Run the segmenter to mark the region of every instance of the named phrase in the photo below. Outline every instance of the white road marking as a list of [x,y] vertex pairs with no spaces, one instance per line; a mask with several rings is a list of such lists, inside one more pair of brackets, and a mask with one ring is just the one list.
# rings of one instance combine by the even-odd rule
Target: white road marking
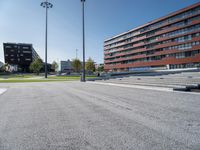
[[0,89],[0,95],[7,91],[7,89]]

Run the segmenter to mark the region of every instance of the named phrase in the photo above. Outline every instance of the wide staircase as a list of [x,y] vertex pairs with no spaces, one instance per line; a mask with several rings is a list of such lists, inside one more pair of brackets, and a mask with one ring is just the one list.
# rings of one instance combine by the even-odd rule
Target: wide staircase
[[156,76],[158,75],[152,76],[140,76],[142,75],[136,76],[138,75],[130,76],[123,76],[112,78],[111,78],[104,80],[94,81],[97,82],[111,83],[120,84],[137,85],[146,86],[161,87],[172,88],[173,90],[180,91],[200,91],[200,72],[182,72],[184,73],[170,74],[166,75],[162,75]]

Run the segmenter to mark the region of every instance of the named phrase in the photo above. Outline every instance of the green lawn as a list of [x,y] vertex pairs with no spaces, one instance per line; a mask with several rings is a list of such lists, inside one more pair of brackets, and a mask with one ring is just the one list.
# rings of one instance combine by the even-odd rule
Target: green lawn
[[13,74],[15,75],[10,74],[12,75],[0,75],[0,79],[9,79],[14,78],[12,79],[19,78],[19,79],[21,78],[25,79],[23,78],[28,78],[37,77],[37,76],[29,74],[31,75],[28,75],[24,74],[26,75],[21,74],[23,75],[17,74]]
[[48,76],[48,79],[68,79],[79,80],[81,78],[78,76]]
[[[43,78],[43,76],[37,76],[33,75],[29,74],[31,75],[12,75],[0,76],[0,83],[12,83],[29,82],[45,82],[62,81],[80,81],[80,76],[48,76],[48,78],[46,79]],[[88,76],[85,78],[93,78],[96,76]]]
[[[72,80],[70,79],[75,80],[80,80],[80,76],[50,76],[47,78],[52,79],[67,79],[65,80],[69,79]],[[86,78],[94,78],[97,76],[86,76]]]
[[41,78],[43,79],[6,79],[0,80],[0,83],[13,83],[28,82],[48,82],[63,81],[77,81],[74,79],[47,79]]

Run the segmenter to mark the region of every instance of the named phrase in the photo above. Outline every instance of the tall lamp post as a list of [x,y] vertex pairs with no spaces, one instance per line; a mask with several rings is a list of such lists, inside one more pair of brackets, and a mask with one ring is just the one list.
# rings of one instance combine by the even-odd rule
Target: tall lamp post
[[76,59],[78,59],[78,49],[76,49]]
[[48,0],[46,0],[46,1],[41,3],[41,6],[46,9],[46,23],[45,38],[45,78],[47,78],[47,74],[48,70],[47,65],[47,36],[48,32],[47,34],[48,28],[48,9],[53,7],[53,3],[52,5],[49,1],[48,3]]
[[82,4],[82,21],[83,35],[83,71],[81,81],[83,82],[87,81],[85,79],[85,27],[84,12],[84,8],[85,0],[81,0]]

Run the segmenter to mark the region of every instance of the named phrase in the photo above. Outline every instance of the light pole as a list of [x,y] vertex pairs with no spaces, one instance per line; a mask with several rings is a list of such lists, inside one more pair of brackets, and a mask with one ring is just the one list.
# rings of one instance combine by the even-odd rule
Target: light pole
[[47,34],[48,30],[48,9],[53,7],[53,3],[52,5],[49,1],[48,3],[48,0],[46,0],[46,1],[41,3],[41,6],[46,9],[46,23],[45,38],[45,78],[47,78],[47,74],[48,70],[47,65],[47,36],[48,32]]
[[82,21],[83,35],[83,67],[82,80],[80,81],[85,82],[85,27],[84,12],[84,8],[85,0],[81,0],[82,4]]
[[76,60],[78,57],[78,49],[76,49]]

